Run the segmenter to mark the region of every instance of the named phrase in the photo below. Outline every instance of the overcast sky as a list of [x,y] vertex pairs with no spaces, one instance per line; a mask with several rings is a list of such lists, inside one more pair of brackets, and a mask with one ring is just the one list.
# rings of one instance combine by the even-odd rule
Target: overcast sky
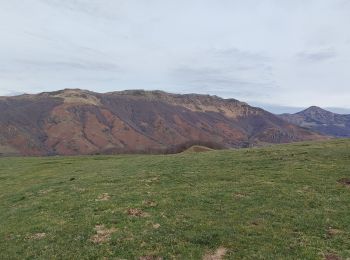
[[238,99],[249,103],[270,106],[306,107],[312,105],[331,107],[350,108],[350,0],[120,0],[0,0],[0,96],[26,92],[33,93],[68,88],[80,88],[103,92],[127,89],[157,89],[181,93],[205,93]]

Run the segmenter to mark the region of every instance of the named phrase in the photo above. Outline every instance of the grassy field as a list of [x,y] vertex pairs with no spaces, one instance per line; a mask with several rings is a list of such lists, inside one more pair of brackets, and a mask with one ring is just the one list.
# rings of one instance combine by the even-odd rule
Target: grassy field
[[246,149],[234,151],[215,151],[204,153],[187,153],[163,156],[147,156],[141,155],[33,158],[0,158],[0,259],[203,259],[350,259],[350,187],[344,178],[350,178],[350,140],[336,140],[327,142],[280,145],[266,148]]

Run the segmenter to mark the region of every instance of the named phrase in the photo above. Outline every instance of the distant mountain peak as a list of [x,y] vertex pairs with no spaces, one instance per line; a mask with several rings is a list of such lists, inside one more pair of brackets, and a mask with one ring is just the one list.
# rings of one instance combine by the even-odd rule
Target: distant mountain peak
[[312,106],[296,114],[301,115],[307,116],[309,117],[321,119],[322,118],[333,118],[336,114],[326,110],[320,107],[316,106]]
[[312,106],[304,110],[295,114],[286,114],[279,116],[283,119],[289,122],[309,129],[317,132],[331,136],[338,137],[350,137],[350,115],[344,115],[333,113],[322,108],[316,106]]
[[310,107],[298,113],[309,112],[330,112],[320,107],[316,106],[310,106]]
[[311,106],[308,108],[304,110],[325,110],[321,108],[322,107],[315,106]]

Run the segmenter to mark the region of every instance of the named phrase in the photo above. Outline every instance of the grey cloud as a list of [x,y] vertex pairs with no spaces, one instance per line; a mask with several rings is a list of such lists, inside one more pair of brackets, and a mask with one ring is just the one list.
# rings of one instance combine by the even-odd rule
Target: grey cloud
[[235,62],[236,60],[237,62],[244,61],[251,61],[255,63],[260,62],[268,62],[272,59],[262,53],[256,52],[252,52],[236,49],[238,48],[230,48],[228,49],[217,49],[211,50],[212,52],[218,56],[220,56],[226,58],[233,58]]
[[236,78],[231,73],[216,69],[204,68],[200,69],[188,68],[180,68],[172,72],[175,79],[185,85],[186,85],[186,90],[191,90],[191,92],[216,94],[225,97],[234,97],[240,99],[245,99],[247,100],[252,98],[258,94],[266,97],[270,95],[269,93],[274,90],[275,86],[272,82],[256,81]]
[[332,49],[329,49],[325,50],[308,52],[302,52],[297,54],[297,57],[302,60],[306,61],[315,62],[320,62],[333,59],[337,57],[337,53]]
[[234,77],[230,72],[217,69],[203,68],[197,68],[199,69],[191,68],[180,68],[172,72],[174,73],[174,78],[181,79],[185,82],[190,82],[194,84],[201,85],[212,85],[213,87],[216,85],[239,85],[243,86],[252,85],[256,85],[260,84],[247,81],[240,80]]
[[340,2],[338,6],[341,8],[350,8],[350,1],[348,0],[344,0],[340,1]]
[[265,96],[269,96],[269,92],[274,90],[277,86],[272,77],[273,68],[270,63],[271,59],[266,55],[260,53],[243,51],[236,48],[231,48],[227,49],[213,49],[207,50],[197,53],[191,59],[183,61],[183,65],[172,70],[172,76],[173,80],[182,84],[186,84],[192,91],[197,92],[205,91],[209,93],[217,93],[227,97],[232,97],[250,99],[256,95]]
[[70,75],[70,81],[75,78],[85,76],[86,78],[90,78],[94,75],[104,74],[108,75],[109,74],[117,75],[123,73],[121,68],[117,64],[113,63],[93,61],[73,60],[74,61],[64,60],[51,60],[47,61],[43,60],[22,60],[18,59],[7,63],[6,66],[0,63],[0,74],[3,78],[11,76],[13,79],[20,80],[24,80],[27,78],[34,78],[38,76],[41,78],[44,78],[50,75],[54,75],[65,74],[65,76]]

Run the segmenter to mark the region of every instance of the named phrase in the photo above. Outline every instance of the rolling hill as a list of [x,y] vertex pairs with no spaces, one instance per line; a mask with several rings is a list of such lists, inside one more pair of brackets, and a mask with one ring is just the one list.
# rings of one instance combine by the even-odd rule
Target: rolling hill
[[289,122],[322,134],[335,137],[350,137],[350,115],[345,115],[333,113],[316,106],[311,107],[295,114],[284,114],[279,117]]
[[350,253],[350,140],[336,140],[329,141],[301,143],[235,150],[211,151],[200,153],[187,152],[174,155],[140,155],[49,157],[26,158],[20,157],[0,158],[0,259],[206,259],[350,259]]
[[233,99],[224,99],[214,96],[190,94],[184,95],[172,94],[160,91],[150,91],[136,90],[116,92],[102,94],[78,89],[66,89],[60,91],[11,97],[0,97],[0,152],[4,155],[71,155],[105,153],[158,153],[175,152],[187,144],[201,144],[218,147],[243,147],[256,146],[272,143],[285,143],[299,141],[323,139],[325,137],[291,124],[268,112]]

